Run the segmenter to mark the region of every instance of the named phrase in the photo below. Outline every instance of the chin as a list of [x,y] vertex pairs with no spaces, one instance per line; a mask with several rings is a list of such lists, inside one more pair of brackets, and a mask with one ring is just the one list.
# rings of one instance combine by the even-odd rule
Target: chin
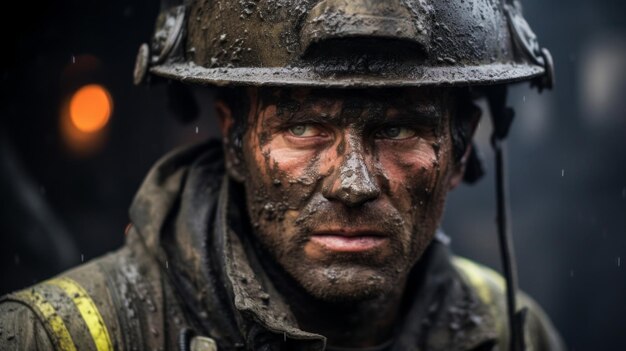
[[389,271],[368,267],[350,266],[343,264],[326,267],[318,267],[314,268],[308,267],[305,274],[297,274],[296,279],[305,290],[316,299],[329,302],[355,302],[377,298],[390,292],[394,287],[398,277],[390,276]]

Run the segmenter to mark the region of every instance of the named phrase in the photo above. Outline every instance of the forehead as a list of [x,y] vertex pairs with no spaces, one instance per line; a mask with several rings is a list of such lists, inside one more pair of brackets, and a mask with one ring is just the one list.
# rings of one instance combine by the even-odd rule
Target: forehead
[[359,106],[378,105],[389,108],[401,108],[423,106],[438,106],[445,105],[451,95],[449,89],[437,88],[411,88],[362,89],[321,89],[299,88],[272,88],[260,89],[257,93],[262,106],[281,105],[290,104],[300,108],[313,107],[320,105],[340,103]]
[[446,89],[404,88],[370,89],[319,89],[298,88],[294,89],[263,89],[252,92],[258,98],[257,113],[250,116],[253,120],[269,122],[306,123],[306,122],[333,123],[345,125],[354,123],[359,124],[366,124],[370,123],[379,124],[391,119],[401,119],[408,123],[418,123],[422,122],[433,125],[447,118],[450,104],[451,91]]

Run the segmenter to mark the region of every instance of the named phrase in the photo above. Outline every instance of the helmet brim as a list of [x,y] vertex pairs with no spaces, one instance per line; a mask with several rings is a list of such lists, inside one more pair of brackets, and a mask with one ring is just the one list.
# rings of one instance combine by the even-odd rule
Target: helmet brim
[[340,88],[368,88],[432,86],[445,87],[504,84],[530,80],[544,74],[544,68],[540,65],[497,63],[475,66],[451,66],[429,67],[419,66],[405,71],[400,75],[390,72],[373,74],[337,73],[319,72],[311,68],[294,67],[290,68],[249,68],[245,67],[229,68],[207,68],[191,63],[167,63],[151,67],[150,72],[154,75],[187,83],[218,86],[286,86]]

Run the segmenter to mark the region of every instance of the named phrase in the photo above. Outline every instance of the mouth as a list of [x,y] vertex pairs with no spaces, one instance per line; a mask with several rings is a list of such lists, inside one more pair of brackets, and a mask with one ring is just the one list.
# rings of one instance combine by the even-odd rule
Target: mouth
[[383,233],[375,231],[363,230],[336,230],[332,231],[314,232],[310,238],[310,242],[327,250],[335,252],[350,253],[354,253],[370,251],[378,248],[384,245],[388,242],[388,237]]

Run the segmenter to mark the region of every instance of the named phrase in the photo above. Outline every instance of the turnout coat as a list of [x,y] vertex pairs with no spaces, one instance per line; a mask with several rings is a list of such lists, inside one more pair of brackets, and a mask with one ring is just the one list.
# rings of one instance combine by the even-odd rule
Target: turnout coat
[[[326,350],[326,337],[300,329],[288,306],[263,270],[248,240],[250,234],[241,214],[245,207],[240,187],[225,176],[220,142],[211,141],[172,152],[154,166],[135,197],[130,210],[131,223],[126,232],[126,243],[122,248],[34,286],[5,296],[0,301],[0,350]],[[407,289],[408,300],[393,341],[385,350],[402,351],[433,350],[508,350],[508,333],[503,279],[494,271],[471,261],[451,254],[444,235],[439,234],[411,272]],[[539,306],[523,294],[519,294],[519,308],[526,308],[525,339],[529,350],[562,350],[558,334]]]

